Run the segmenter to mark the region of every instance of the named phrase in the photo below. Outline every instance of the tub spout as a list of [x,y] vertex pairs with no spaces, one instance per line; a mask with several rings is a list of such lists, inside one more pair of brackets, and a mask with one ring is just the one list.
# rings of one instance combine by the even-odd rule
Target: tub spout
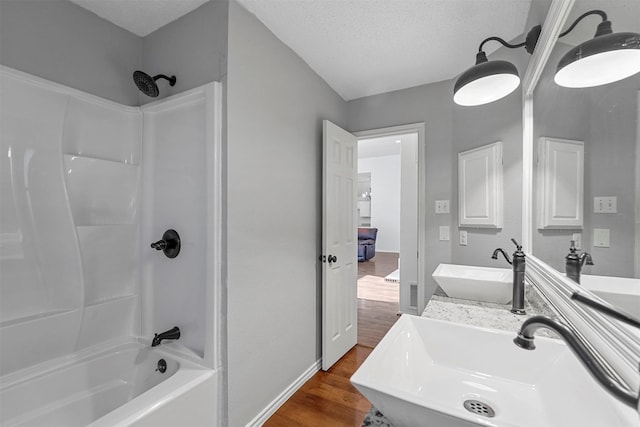
[[151,346],[154,347],[160,345],[163,340],[168,339],[176,340],[180,338],[180,329],[176,326],[171,329],[159,334],[155,334],[154,338],[153,338]]

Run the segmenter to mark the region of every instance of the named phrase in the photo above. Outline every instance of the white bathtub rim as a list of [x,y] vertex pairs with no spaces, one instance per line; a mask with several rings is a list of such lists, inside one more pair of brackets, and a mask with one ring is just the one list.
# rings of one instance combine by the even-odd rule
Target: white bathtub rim
[[[202,365],[201,359],[194,355],[191,351],[176,343],[168,343],[154,349],[157,355],[177,360],[179,366],[178,370],[158,384],[147,390],[108,413],[90,423],[92,427],[128,426],[143,418],[154,411],[170,403],[171,401],[213,377],[217,372]],[[50,360],[34,366],[8,374],[0,378],[0,392],[8,391],[12,388],[46,375],[70,368],[75,365],[90,362],[123,351],[147,349],[150,345],[150,339],[143,337],[122,337],[117,339],[84,349],[70,355]],[[13,421],[19,421],[20,417],[6,420],[10,425]]]
[[[151,339],[147,337],[130,336],[128,337],[120,337],[113,340],[103,342],[86,348],[74,353],[51,359],[35,365],[31,366],[0,376],[0,392],[22,383],[27,382],[42,375],[72,366],[72,365],[94,359],[115,351],[135,347],[149,347],[151,343]],[[163,344],[157,349],[162,352],[166,353],[177,359],[181,362],[181,367],[188,368],[205,370],[209,369],[202,365],[204,360],[190,350],[176,343]]]
[[128,402],[91,423],[87,427],[103,427],[126,426],[130,425],[142,419],[146,416],[171,402],[171,401],[211,378],[217,372],[205,367],[195,368],[189,368],[181,366],[179,370],[173,375],[154,387],[146,391]]

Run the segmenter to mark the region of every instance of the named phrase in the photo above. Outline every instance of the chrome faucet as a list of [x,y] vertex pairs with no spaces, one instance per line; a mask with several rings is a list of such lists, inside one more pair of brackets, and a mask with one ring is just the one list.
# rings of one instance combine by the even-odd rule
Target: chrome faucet
[[566,276],[574,281],[579,284],[580,282],[580,276],[582,268],[585,264],[588,265],[594,265],[591,255],[587,252],[583,252],[579,255],[576,253],[577,249],[575,246],[575,241],[571,240],[570,252],[565,258],[565,268]]
[[[564,340],[593,377],[607,390],[624,403],[635,409],[638,407],[640,397],[625,388],[610,374],[605,370],[601,363],[582,342],[569,327],[560,322],[556,321],[544,316],[535,316],[526,320],[522,325],[519,333],[513,341],[518,346],[527,350],[534,350],[534,332],[540,328],[548,328],[558,333]],[[606,311],[598,302],[592,300],[585,296],[578,293],[574,293],[571,298],[585,303],[593,308],[597,309],[606,313],[611,314],[608,310],[618,311],[608,306]],[[640,328],[640,323],[637,319],[625,320],[625,313],[618,313],[617,318]]]
[[176,340],[180,338],[180,329],[176,326],[171,329],[159,334],[155,334],[151,346],[154,347],[160,345],[163,340],[168,339]]
[[491,257],[493,259],[498,259],[498,253],[501,253],[509,264],[513,266],[513,285],[512,304],[511,313],[522,315],[526,314],[524,307],[525,281],[525,272],[526,258],[521,246],[513,237],[511,240],[516,246],[516,250],[513,254],[513,260],[511,260],[507,253],[501,248],[495,249]]

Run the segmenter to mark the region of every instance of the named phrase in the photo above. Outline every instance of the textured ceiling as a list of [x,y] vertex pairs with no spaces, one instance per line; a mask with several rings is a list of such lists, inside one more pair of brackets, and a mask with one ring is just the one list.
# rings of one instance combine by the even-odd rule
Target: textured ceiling
[[[451,79],[474,64],[476,52],[481,41],[490,36],[499,36],[508,41],[521,41],[526,33],[525,25],[532,0],[238,0],[240,4],[262,21],[276,36],[293,50],[338,93],[346,100]],[[208,0],[70,0],[75,3],[140,36],[144,36],[200,6]],[[501,46],[496,41],[484,46],[489,54]]]
[[[242,5],[266,25],[275,35],[292,49],[346,100],[453,78],[474,63],[478,46],[484,38],[495,35],[510,41],[524,33],[531,0],[251,0],[238,0]],[[487,53],[496,50],[500,45],[495,42],[486,44]]]
[[91,11],[97,15],[139,36],[143,37],[197,8],[210,0],[69,0],[80,6]]

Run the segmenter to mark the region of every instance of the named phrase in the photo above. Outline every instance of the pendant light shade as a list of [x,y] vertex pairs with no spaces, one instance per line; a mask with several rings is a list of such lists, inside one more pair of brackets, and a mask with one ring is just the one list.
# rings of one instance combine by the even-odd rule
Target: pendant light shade
[[557,69],[554,80],[558,85],[571,88],[580,88],[597,86],[618,81],[640,72],[640,34],[631,32],[613,33],[611,21],[608,20],[605,12],[600,10],[593,10],[583,14],[575,20],[573,24],[564,32],[559,37],[566,35],[584,18],[591,15],[600,15],[603,21],[598,25],[594,38],[578,45],[565,54],[558,63]]
[[618,81],[640,72],[640,34],[628,32],[623,32],[598,36],[575,47],[562,57],[558,65],[554,80],[558,85],[571,88],[592,87]]
[[521,84],[517,68],[511,62],[500,60],[488,61],[482,46],[489,41],[497,41],[507,48],[517,48],[524,47],[528,53],[532,53],[535,47],[541,31],[541,26],[537,25],[529,31],[524,42],[517,44],[511,44],[498,37],[489,37],[480,43],[475,65],[463,72],[454,84],[454,103],[463,106],[474,106],[487,104],[502,98],[513,92]]
[[488,61],[485,53],[481,51],[476,55],[476,65],[468,69],[459,77],[454,86],[454,102],[459,105],[466,106],[475,106],[490,103],[506,96],[515,90],[520,85],[520,80],[517,69],[511,62],[499,60]]

